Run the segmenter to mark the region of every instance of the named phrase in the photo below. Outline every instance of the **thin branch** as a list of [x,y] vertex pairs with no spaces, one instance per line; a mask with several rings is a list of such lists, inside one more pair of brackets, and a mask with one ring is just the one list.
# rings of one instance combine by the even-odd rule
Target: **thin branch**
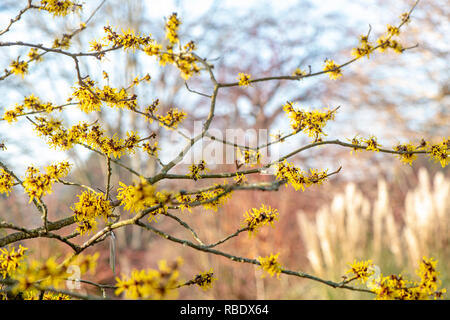
[[75,222],[72,216],[71,218],[64,219],[54,223],[50,222],[47,223],[47,231],[44,226],[39,228],[33,229],[28,229],[21,227],[15,225],[10,223],[4,222],[0,222],[0,229],[5,228],[20,231],[16,233],[10,234],[0,239],[0,247],[2,247],[15,242],[27,239],[37,238],[42,237],[49,238],[53,238],[58,240],[68,245],[76,252],[79,250],[79,246],[69,241],[67,237],[63,237],[57,234],[52,233],[48,231],[56,230],[60,229]]
[[[257,265],[261,265],[259,261],[255,259],[251,259],[237,256],[233,255],[214,249],[209,248],[206,246],[198,245],[186,240],[182,240],[162,231],[140,221],[136,221],[136,225],[137,225],[162,237],[170,241],[180,244],[184,246],[188,246],[194,249],[208,253],[221,256],[231,260],[237,262],[252,264]],[[364,292],[374,294],[372,291],[365,289],[358,288],[346,285],[341,282],[336,282],[320,278],[301,271],[294,271],[286,269],[282,269],[281,273],[298,277],[305,278],[325,284],[334,288],[341,288],[356,291]]]
[[12,25],[21,19],[22,15],[26,12],[31,9],[35,9],[39,8],[39,7],[32,5],[32,0],[28,0],[28,3],[26,7],[19,11],[18,15],[15,18],[11,19],[9,23],[6,28],[1,31],[0,32],[0,36],[4,34],[9,31]]
[[204,245],[204,244],[198,236],[194,229],[192,228],[185,222],[181,219],[169,213],[164,213],[164,215],[176,221],[190,232],[193,236],[193,237],[199,244]]
[[190,89],[188,85],[187,81],[183,82],[185,83],[185,87],[186,87],[188,91],[208,98],[211,98],[211,96],[197,91]]

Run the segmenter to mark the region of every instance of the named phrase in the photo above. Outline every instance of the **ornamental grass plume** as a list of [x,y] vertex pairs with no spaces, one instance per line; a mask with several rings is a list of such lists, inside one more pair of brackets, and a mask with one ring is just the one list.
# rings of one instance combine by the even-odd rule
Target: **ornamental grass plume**
[[[450,254],[448,246],[449,241],[450,211],[450,179],[446,177],[440,172],[435,175],[430,184],[430,178],[426,169],[420,168],[418,175],[418,185],[413,189],[408,191],[405,198],[401,219],[395,218],[393,210],[393,204],[389,196],[389,186],[383,178],[378,181],[377,198],[371,202],[354,183],[347,184],[343,193],[337,194],[329,205],[325,205],[316,212],[314,220],[308,219],[305,212],[299,211],[297,217],[301,233],[306,249],[306,254],[312,269],[316,275],[338,279],[348,263],[357,259],[369,259],[386,266],[398,270],[406,269],[413,275],[412,267],[425,256],[435,256],[440,261],[448,261]],[[447,282],[445,271],[443,277],[444,287]]]

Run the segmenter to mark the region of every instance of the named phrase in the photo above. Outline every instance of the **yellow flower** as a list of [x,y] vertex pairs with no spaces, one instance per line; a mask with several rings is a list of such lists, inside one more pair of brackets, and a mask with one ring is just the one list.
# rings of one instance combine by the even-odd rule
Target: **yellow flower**
[[179,208],[180,208],[182,212],[186,209],[190,212],[192,212],[190,205],[190,204],[192,201],[190,195],[183,194],[179,194],[176,198],[179,203]]
[[261,154],[259,150],[258,151],[249,149],[237,148],[237,156],[238,160],[247,166],[251,166],[250,167],[258,165],[261,163]]
[[374,274],[374,272],[372,260],[362,261],[358,261],[354,260],[354,262],[350,265],[350,269],[345,272],[348,273],[352,273],[355,277],[357,279],[362,283],[365,283],[368,279],[368,278]]
[[120,187],[118,189],[118,193],[117,198],[121,201],[121,205],[123,205],[125,210],[129,211],[130,213],[137,212],[149,207],[165,202],[166,198],[163,193],[156,192],[156,188],[148,182],[145,178],[141,177],[140,181],[129,186],[128,186],[121,182],[119,182]]
[[296,167],[292,164],[287,162],[287,159],[282,162],[277,163],[276,179],[278,180],[285,181],[286,188],[289,183],[296,191],[300,190],[304,191],[306,186],[308,187],[314,184],[320,184],[327,179],[327,170],[323,171],[311,170],[311,174],[309,174]]
[[165,116],[158,115],[156,116],[162,126],[169,129],[176,128],[177,128],[180,123],[185,119],[187,115],[184,111],[180,111],[176,108],[170,108]]
[[413,161],[417,159],[417,155],[413,153],[410,153],[416,150],[416,147],[411,144],[399,144],[393,149],[396,151],[402,152],[403,153],[399,155],[401,162],[411,165]]
[[38,168],[31,166],[27,169],[26,176],[23,182],[24,188],[30,198],[30,203],[34,198],[39,199],[44,195],[52,193],[52,185],[60,178],[68,174],[70,168],[70,164],[66,161],[46,167],[46,173],[40,173]]
[[203,192],[196,194],[194,198],[193,197],[193,202],[197,202],[201,203],[202,207],[206,209],[212,209],[216,212],[219,207],[225,203],[227,199],[231,198],[232,192],[217,184],[214,184],[214,189],[209,191]]
[[[278,261],[278,259],[279,253],[275,255],[271,254],[270,256],[262,257],[258,257],[258,259],[261,265],[260,268],[269,273],[272,278],[276,273],[278,279],[282,269],[282,268]],[[262,277],[266,276],[263,273]]]
[[189,176],[195,181],[199,180],[201,178],[200,174],[206,171],[208,171],[210,170],[206,168],[206,162],[203,160],[201,160],[199,164],[192,164],[189,168]]
[[443,169],[450,161],[449,153],[450,143],[450,139],[443,139],[442,143],[431,145],[431,144],[426,146],[429,157],[436,162],[439,162]]
[[182,259],[180,258],[170,265],[169,265],[163,260],[158,262],[159,270],[152,269],[142,270],[133,270],[130,277],[124,276],[116,278],[116,287],[115,294],[118,295],[125,293],[125,298],[130,299],[159,299],[173,299],[177,297],[177,292],[176,288],[179,287],[178,276],[179,278],[179,268],[182,263]]
[[325,65],[323,69],[323,71],[327,72],[329,75],[330,79],[335,80],[341,77],[342,76],[342,72],[338,65],[332,60],[326,59],[325,61]]
[[154,41],[149,44],[149,45],[145,47],[143,51],[148,55],[151,56],[158,56],[162,50],[162,45],[157,43],[157,42]]
[[368,41],[368,37],[364,35],[362,36],[360,36],[360,46],[352,50],[352,55],[356,57],[354,58],[360,58],[366,55],[369,60],[370,53],[373,51],[373,47]]
[[306,132],[310,137],[315,138],[315,141],[319,141],[322,135],[326,135],[323,130],[323,129],[329,120],[334,120],[335,116],[336,110],[331,110],[325,109],[322,111],[316,110],[310,111],[298,110],[294,109],[294,104],[288,101],[283,107],[283,109],[288,116],[291,123],[291,127],[295,132],[302,131]]
[[8,196],[11,191],[14,184],[14,181],[12,176],[7,172],[3,169],[1,169],[0,182],[0,193],[4,193]]
[[177,13],[173,13],[169,18],[166,24],[166,39],[168,39],[171,44],[174,44],[179,42],[178,31],[179,25],[180,27],[181,22],[178,18]]
[[213,277],[214,273],[212,268],[208,271],[206,271],[199,274],[195,276],[193,280],[191,280],[191,283],[195,283],[197,285],[203,290],[205,291],[211,288],[214,281],[218,280],[217,279]]
[[95,41],[91,41],[90,44],[91,51],[102,51],[103,47],[102,44],[94,40]]
[[239,86],[245,86],[245,87],[250,85],[250,83],[251,75],[243,73],[240,73],[238,74]]
[[58,293],[59,294],[51,292],[46,292],[43,297],[43,300],[71,300],[71,298],[69,295]]
[[439,273],[436,270],[436,266],[438,261],[432,258],[423,257],[418,270],[417,269],[417,273],[421,279],[419,286],[425,291],[429,294],[433,294],[439,287],[441,282],[438,278]]
[[398,36],[400,33],[399,29],[396,27],[388,24],[387,27],[387,32],[388,36]]
[[351,144],[355,146],[355,147],[352,147],[351,155],[352,153],[353,155],[353,151],[356,155],[358,151],[362,151],[363,149],[356,147],[358,146],[360,146],[362,141],[358,138],[357,134],[355,137],[350,140],[351,139],[346,139],[351,142]]
[[260,209],[253,208],[244,214],[245,219],[244,222],[244,226],[249,230],[249,236],[256,234],[259,228],[267,224],[269,224],[273,226],[274,222],[278,220],[278,209],[273,209],[269,206],[268,208],[263,204]]
[[71,207],[71,209],[74,213],[75,220],[78,224],[77,231],[79,231],[81,235],[88,233],[95,230],[97,225],[96,218],[99,217],[103,217],[105,221],[109,218],[112,210],[109,200],[104,199],[104,194],[100,193],[95,193],[90,191],[86,191],[79,195],[78,194],[79,201],[76,203],[74,208]]
[[294,76],[301,77],[306,75],[307,73],[299,68],[296,68],[292,74],[292,76]]
[[80,109],[85,113],[89,113],[95,111],[99,111],[101,107],[101,101],[93,92],[95,91],[94,86],[94,82],[88,78],[82,82],[86,85],[81,85],[77,88],[76,88],[72,94],[74,98],[78,99]]
[[243,174],[241,174],[237,173],[235,177],[233,179],[237,185],[240,185],[247,181],[247,177]]
[[162,150],[158,147],[158,143],[157,141],[152,144],[154,145],[152,145],[149,143],[148,142],[144,143],[142,147],[143,151],[147,152],[148,155],[154,157],[158,157],[158,150]]
[[373,136],[372,136],[368,139],[362,141],[367,144],[366,149],[368,151],[374,151],[378,152],[381,145],[380,146],[377,142],[377,138]]
[[26,74],[28,73],[28,63],[25,61],[20,61],[19,58],[10,63],[11,71],[13,74],[20,75],[23,79],[25,75]]
[[62,39],[56,38],[54,41],[52,45],[52,48],[58,48],[65,49],[69,49],[70,45],[70,40],[71,42],[72,35],[64,34],[63,35],[61,38]]
[[28,249],[19,244],[19,248],[16,252],[16,248],[13,247],[8,250],[7,248],[0,248],[0,273],[4,279],[5,278],[10,275],[18,268],[21,261],[24,257],[25,253]]
[[42,57],[41,56],[38,52],[38,49],[34,48],[31,48],[28,54],[29,59],[34,61],[38,62],[42,61]]
[[48,12],[53,14],[54,17],[59,16],[65,16],[71,12],[69,11],[75,12],[81,9],[82,5],[69,0],[41,0],[39,9],[48,11]]

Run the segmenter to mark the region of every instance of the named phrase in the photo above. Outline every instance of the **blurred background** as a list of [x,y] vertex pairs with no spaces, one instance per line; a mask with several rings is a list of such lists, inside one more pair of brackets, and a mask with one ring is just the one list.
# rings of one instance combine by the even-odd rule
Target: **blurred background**
[[[339,282],[353,259],[372,259],[384,274],[398,272],[414,276],[420,258],[425,255],[438,259],[444,287],[449,287],[450,172],[422,156],[409,167],[393,156],[366,152],[351,155],[347,148],[327,146],[312,149],[296,156],[292,161],[302,168],[329,168],[331,172],[341,165],[343,170],[322,186],[310,188],[303,192],[284,187],[278,192],[239,191],[217,213],[199,209],[183,213],[183,219],[194,227],[205,243],[214,242],[239,229],[245,211],[264,203],[278,209],[280,217],[274,228],[263,228],[256,238],[249,239],[245,233],[219,247],[223,251],[252,258],[279,252],[281,265]],[[90,41],[102,39],[104,25],[136,30],[163,40],[165,19],[176,11],[182,21],[180,37],[183,44],[193,39],[197,45],[197,54],[212,61],[217,79],[222,82],[234,82],[239,72],[249,73],[254,77],[291,74],[295,68],[321,70],[326,58],[334,59],[338,64],[349,60],[351,49],[358,46],[359,35],[366,34],[370,27],[373,40],[384,31],[387,24],[397,25],[400,15],[414,5],[411,0],[293,1],[186,1],[92,0],[87,2],[80,16],[53,19],[44,12],[28,12],[0,41],[25,41],[50,45],[54,40],[74,30],[102,4],[83,32],[71,38],[73,52],[88,51]],[[422,0],[413,13],[411,22],[402,29],[401,38],[403,44],[419,46],[400,55],[392,52],[374,54],[345,68],[341,80],[332,81],[325,75],[297,81],[262,82],[245,89],[235,87],[220,92],[212,127],[220,131],[236,128],[289,132],[289,121],[280,107],[288,100],[303,108],[340,107],[336,120],[326,126],[327,138],[351,139],[356,135],[367,137],[373,133],[386,148],[410,141],[418,144],[421,138],[432,140],[449,136],[450,104],[449,60],[450,8],[445,0],[426,1]],[[160,259],[173,260],[180,255],[186,261],[181,275],[186,281],[196,274],[212,267],[218,280],[208,292],[188,287],[180,289],[180,299],[372,299],[370,295],[327,288],[314,282],[286,276],[262,279],[260,270],[254,266],[236,263],[174,244],[132,227],[117,231],[117,273],[128,273],[135,268],[155,267]],[[81,59],[82,73],[103,84],[102,71],[108,72],[111,86],[126,87],[137,76],[152,75],[151,83],[136,87],[139,104],[146,105],[159,98],[162,112],[171,107],[181,108],[189,114],[181,127],[192,132],[194,122],[204,120],[209,112],[208,99],[188,92],[175,67],[159,67],[154,60],[144,54],[114,52],[103,63],[91,58]],[[25,119],[14,124],[0,123],[0,138],[8,150],[0,152],[0,159],[22,177],[28,165],[43,166],[51,161],[68,159],[75,166],[68,179],[101,189],[104,185],[106,171],[103,158],[77,147],[69,152],[49,151],[44,141],[36,137]],[[31,93],[56,104],[64,104],[77,80],[72,60],[58,55],[46,54],[42,62],[30,66],[29,75],[23,80],[19,77],[9,77],[0,84],[0,112],[10,109]],[[83,120],[100,120],[109,134],[123,136],[127,130],[138,130],[144,136],[151,132],[157,132],[162,162],[168,162],[183,147],[172,133],[124,111],[104,109],[87,116],[73,109],[57,115],[68,125]],[[42,221],[20,189],[7,198],[1,195],[2,211],[0,219],[29,227],[39,225]],[[79,189],[60,185],[45,199],[52,220],[68,216]],[[67,249],[50,240],[24,241],[36,257],[46,258],[52,254],[64,255]],[[146,176],[156,174],[160,164],[143,153],[120,159]],[[112,284],[115,277],[108,264],[109,248],[107,242],[93,248],[101,254],[95,281]],[[160,189],[177,190],[209,186],[213,181],[170,181],[159,182]],[[0,17],[3,25],[28,2],[3,0],[0,5]],[[29,52],[20,47],[2,47],[0,68],[8,68],[9,62]],[[160,217],[158,227],[176,236],[189,239],[190,235],[171,221]],[[189,86],[201,92],[211,92],[211,84],[206,73],[188,80]],[[298,135],[280,145],[281,154],[311,141],[307,136]],[[118,188],[118,181],[132,183],[129,173],[114,166],[113,187]],[[234,170],[234,166],[207,164],[214,171]],[[249,181],[270,181],[270,176],[249,177]],[[172,172],[187,173],[187,165],[178,165]],[[61,230],[61,234],[69,234],[74,227]]]

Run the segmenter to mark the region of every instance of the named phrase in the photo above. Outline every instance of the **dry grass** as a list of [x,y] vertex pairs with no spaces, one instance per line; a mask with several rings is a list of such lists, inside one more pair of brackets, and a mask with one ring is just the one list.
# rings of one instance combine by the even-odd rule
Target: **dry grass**
[[[416,187],[406,193],[401,219],[395,217],[388,184],[382,178],[378,182],[378,190],[376,199],[372,203],[354,183],[347,184],[344,192],[335,196],[331,203],[320,208],[313,219],[308,219],[304,211],[299,211],[297,217],[311,269],[319,276],[336,279],[343,275],[349,263],[356,259],[371,259],[386,272],[403,272],[413,274],[419,259],[425,256],[433,256],[440,260],[440,269],[444,272],[449,260],[450,180],[441,173],[437,173],[430,184],[429,174],[422,167],[419,171],[419,181]],[[365,296],[349,292],[333,292],[325,288],[318,293],[321,298],[337,297],[344,298],[364,298]],[[447,274],[442,272],[444,288],[448,283]]]

